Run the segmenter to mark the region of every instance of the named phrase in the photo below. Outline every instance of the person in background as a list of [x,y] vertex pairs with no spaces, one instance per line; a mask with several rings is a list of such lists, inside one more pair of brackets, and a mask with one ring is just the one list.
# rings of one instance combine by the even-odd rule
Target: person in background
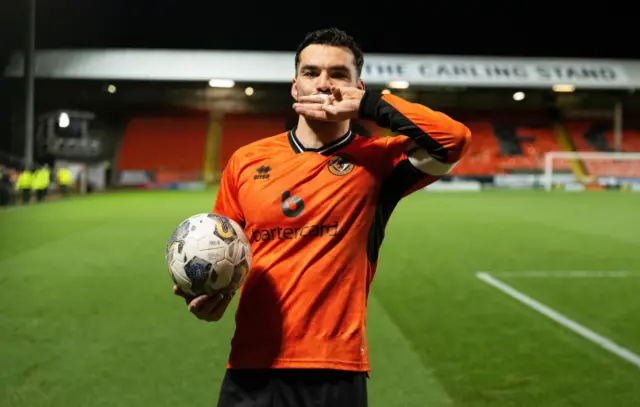
[[10,189],[9,191],[10,195],[9,197],[10,201],[10,205],[15,205],[17,201],[17,196],[15,188],[20,172],[17,168],[13,167],[9,167],[9,172],[8,170],[9,177]]
[[50,172],[49,168],[46,164],[36,170],[34,174],[34,178],[32,186],[33,190],[35,191],[37,202],[41,202],[45,199],[50,183]]
[[20,173],[17,180],[16,185],[16,190],[20,192],[23,204],[28,204],[31,199],[31,191],[33,187],[34,176],[32,172],[29,167],[25,167]]
[[58,185],[60,189],[60,192],[63,197],[67,197],[69,192],[69,188],[72,183],[72,176],[71,172],[68,168],[64,167],[60,167],[57,172],[56,176]]
[[9,169],[4,167],[5,166],[0,165],[0,206],[2,207],[10,205],[11,199],[11,181],[10,176]]

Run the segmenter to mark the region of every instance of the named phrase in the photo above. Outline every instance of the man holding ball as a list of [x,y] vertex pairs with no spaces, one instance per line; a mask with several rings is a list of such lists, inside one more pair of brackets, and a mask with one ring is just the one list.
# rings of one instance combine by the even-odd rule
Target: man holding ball
[[[250,238],[253,251],[253,265],[241,289],[230,356],[218,403],[218,407],[281,406],[367,407],[367,380],[370,367],[365,330],[369,289],[375,274],[386,225],[397,203],[404,197],[436,181],[451,170],[468,149],[472,134],[466,126],[444,114],[393,95],[367,91],[360,77],[364,61],[361,50],[351,37],[336,28],[309,33],[297,50],[291,92],[294,110],[300,116],[297,125],[290,131],[246,145],[235,152],[224,170],[213,212],[235,220]],[[188,298],[188,308],[198,319],[216,321],[222,317],[233,294]],[[350,120],[368,120],[402,135],[394,137],[363,137],[351,131]]]

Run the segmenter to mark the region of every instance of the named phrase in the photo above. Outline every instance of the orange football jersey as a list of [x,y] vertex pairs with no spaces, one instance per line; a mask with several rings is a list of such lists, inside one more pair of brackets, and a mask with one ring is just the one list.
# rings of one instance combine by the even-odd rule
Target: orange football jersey
[[443,114],[394,96],[366,92],[361,104],[360,117],[404,134],[396,137],[363,137],[350,132],[321,149],[305,149],[296,136],[296,129],[243,146],[233,154],[223,173],[214,212],[231,218],[243,227],[252,244],[254,263],[240,292],[228,368],[318,368],[363,371],[370,369],[365,331],[368,292],[374,275],[387,221],[401,198],[437,180],[440,174],[431,175],[419,169],[420,163],[409,158],[418,144],[434,164],[451,166],[460,159],[469,144],[470,132],[465,126]]

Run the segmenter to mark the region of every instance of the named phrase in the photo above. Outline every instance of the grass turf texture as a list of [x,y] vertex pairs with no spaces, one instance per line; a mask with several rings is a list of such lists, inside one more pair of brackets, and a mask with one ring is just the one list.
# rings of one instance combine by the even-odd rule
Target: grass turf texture
[[[475,278],[475,271],[640,270],[640,195],[617,193],[552,193],[520,191],[472,193],[417,193],[401,202],[389,224],[370,301],[368,330],[373,371],[370,383],[370,406],[522,406],[627,406],[640,404],[640,369],[582,338]],[[172,229],[185,217],[212,209],[215,191],[199,192],[142,192],[92,196],[0,211],[0,406],[168,406],[215,405],[233,330],[232,311],[218,323],[203,323],[189,315],[182,300],[173,296],[162,254]],[[640,277],[608,279],[535,279],[501,278],[506,283],[636,353],[640,353]]]

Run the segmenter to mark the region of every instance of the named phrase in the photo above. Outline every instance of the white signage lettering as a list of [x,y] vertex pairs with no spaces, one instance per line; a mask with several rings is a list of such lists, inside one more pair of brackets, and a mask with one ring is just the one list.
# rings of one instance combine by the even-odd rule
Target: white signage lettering
[[457,83],[495,85],[505,84],[516,85],[520,84],[541,85],[565,84],[584,85],[618,85],[626,83],[628,79],[623,69],[616,65],[592,64],[518,63],[458,63],[446,62],[438,63],[411,61],[402,62],[382,61],[366,62],[362,73],[364,79],[375,82],[386,80],[405,80],[416,84],[423,83]]
[[[366,53],[362,76],[366,84],[383,85],[392,80],[409,82],[410,86],[455,86],[548,88],[557,84],[570,84],[580,88],[634,89],[640,87],[640,62],[586,59],[482,57],[459,56],[372,54]],[[227,51],[141,50],[135,51],[110,49],[106,50],[37,50],[35,57],[38,78],[66,79],[132,80],[153,81],[194,81],[207,82],[212,78],[216,78],[251,83],[290,83],[293,73],[293,63],[295,56],[293,52]],[[5,76],[20,77],[24,71],[22,54],[16,54],[5,71]]]

